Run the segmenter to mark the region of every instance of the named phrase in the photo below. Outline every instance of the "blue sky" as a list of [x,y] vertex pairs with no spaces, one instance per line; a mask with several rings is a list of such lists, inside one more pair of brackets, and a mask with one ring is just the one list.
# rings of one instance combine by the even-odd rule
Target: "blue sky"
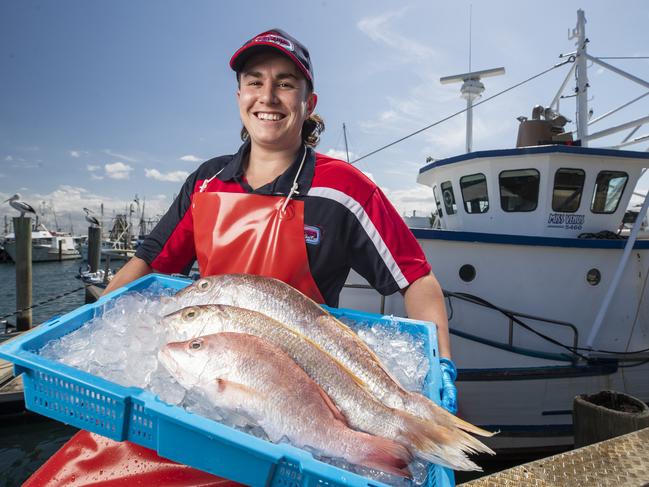
[[[574,50],[567,31],[575,26],[577,8],[585,8],[590,53],[597,56],[649,56],[649,3],[642,1],[580,1],[547,2],[519,1],[415,1],[407,2],[330,0],[314,2],[288,0],[280,3],[257,1],[40,1],[25,0],[0,2],[0,199],[19,191],[31,205],[52,204],[62,222],[73,221],[81,231],[82,206],[98,210],[102,202],[108,215],[123,208],[136,194],[145,199],[151,216],[164,211],[184,179],[202,160],[238,149],[240,124],[235,99],[235,79],[227,64],[232,53],[249,37],[274,26],[283,28],[309,46],[314,65],[320,113],[328,124],[319,151],[343,154],[342,124],[346,123],[352,156],[362,155],[462,108],[458,85],[440,85],[440,77],[469,71],[469,8],[472,4],[472,70],[505,66],[507,75],[485,79],[487,97],[555,64],[559,54]],[[444,158],[464,152],[464,117],[458,117],[358,163],[388,194],[400,211],[430,212],[433,205],[430,189],[416,185],[415,178],[426,157]],[[512,147],[515,143],[519,115],[529,115],[533,104],[549,104],[569,67],[565,67],[476,109],[474,125],[474,150]],[[592,106],[596,117],[645,92],[642,87],[595,67],[589,70]],[[649,97],[612,118],[600,128],[648,114]],[[649,60],[613,60],[609,62],[649,81]],[[569,99],[561,103],[564,115],[574,120],[574,104]],[[591,144],[595,146],[608,146],[622,139],[620,135]],[[649,143],[628,147],[632,150],[647,150]],[[13,214],[7,205],[1,206],[0,214]]]

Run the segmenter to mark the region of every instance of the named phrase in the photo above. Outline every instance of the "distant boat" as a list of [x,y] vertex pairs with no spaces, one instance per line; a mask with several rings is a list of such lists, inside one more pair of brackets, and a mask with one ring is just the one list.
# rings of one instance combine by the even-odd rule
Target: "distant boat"
[[[81,255],[75,243],[74,238],[70,234],[58,232],[51,232],[41,223],[36,230],[32,231],[32,262],[41,262],[80,259]],[[10,233],[5,236],[4,249],[11,259],[15,262],[16,258],[16,252],[15,233]]]

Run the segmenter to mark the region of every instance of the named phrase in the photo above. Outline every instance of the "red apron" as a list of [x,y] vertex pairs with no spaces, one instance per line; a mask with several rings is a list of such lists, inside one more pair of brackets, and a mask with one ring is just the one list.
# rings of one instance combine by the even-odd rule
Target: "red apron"
[[[280,279],[319,303],[325,302],[310,272],[304,234],[304,203],[291,198],[297,191],[297,181],[306,157],[306,150],[288,197],[282,197],[235,193],[204,192],[211,179],[204,181],[198,193],[193,194],[192,210],[196,253],[202,276],[235,273],[255,274]],[[153,451],[129,442],[116,442],[82,430],[70,440],[24,484],[30,487],[70,485],[70,482],[82,485],[98,483],[105,486],[150,485],[197,486],[232,486],[239,485],[160,457]],[[136,470],[127,468],[134,462],[138,465]]]
[[193,195],[192,210],[195,247],[201,276],[228,274],[251,274],[277,278],[297,289],[315,301],[322,304],[324,300],[310,272],[304,234],[304,202],[291,199],[297,191],[297,181],[304,162],[303,158],[289,195],[285,197],[238,193],[204,192],[210,180],[205,181],[197,193]]

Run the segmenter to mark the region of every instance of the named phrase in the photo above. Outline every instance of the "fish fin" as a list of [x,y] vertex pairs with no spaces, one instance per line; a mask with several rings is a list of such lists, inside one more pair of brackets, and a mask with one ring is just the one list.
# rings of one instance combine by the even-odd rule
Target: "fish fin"
[[417,457],[457,470],[482,470],[477,465],[467,458],[467,453],[484,452],[492,452],[489,448],[463,431],[456,428],[450,428],[433,423],[402,411],[394,411],[401,419],[403,427],[401,433],[403,442],[411,447]]
[[493,437],[498,432],[491,432],[467,422],[449,412],[428,398],[418,393],[412,392],[408,392],[406,397],[404,397],[405,409],[416,416],[431,420],[436,423],[449,427],[458,428],[470,433],[485,437]]
[[315,321],[332,321],[343,331],[353,336],[358,346],[366,351],[374,362],[376,362],[382,371],[401,389],[405,391],[405,389],[398,380],[385,366],[373,350],[349,327],[333,316],[328,313],[325,315],[319,316]]
[[412,475],[408,467],[409,464],[412,460],[412,455],[406,447],[394,441],[384,438],[363,433],[367,444],[367,448],[361,457],[356,459],[354,462],[364,466],[410,479]]
[[342,422],[345,426],[349,427],[347,419],[341,412],[335,404],[322,387],[314,383],[317,387],[318,391],[324,402],[333,414],[334,418]]
[[217,387],[217,393],[233,393],[238,395],[251,396],[263,396],[259,391],[252,388],[243,384],[231,381],[224,379],[218,378],[215,380]]

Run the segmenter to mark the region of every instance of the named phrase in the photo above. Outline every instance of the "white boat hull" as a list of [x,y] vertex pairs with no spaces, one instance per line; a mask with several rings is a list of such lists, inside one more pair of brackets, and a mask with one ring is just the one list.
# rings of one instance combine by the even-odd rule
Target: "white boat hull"
[[[60,252],[56,249],[54,249],[50,246],[32,246],[32,262],[44,262],[66,260],[80,259],[81,255],[79,251],[75,249],[64,249]],[[7,242],[5,245],[5,250],[14,262],[16,261],[16,247],[14,242]]]

